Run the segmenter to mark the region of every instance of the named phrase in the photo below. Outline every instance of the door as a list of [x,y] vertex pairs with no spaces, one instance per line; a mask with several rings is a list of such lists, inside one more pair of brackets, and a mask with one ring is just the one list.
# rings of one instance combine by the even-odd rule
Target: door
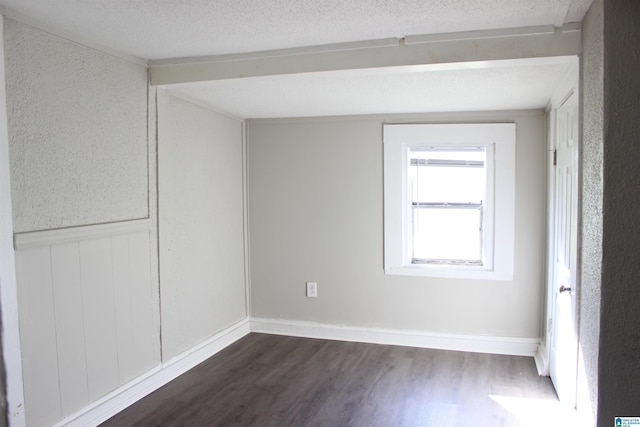
[[577,259],[577,200],[578,184],[577,180],[578,152],[578,102],[575,91],[558,108],[556,116],[555,167],[554,214],[555,230],[553,241],[553,281],[552,286],[553,294],[553,321],[551,329],[550,375],[561,402],[576,407],[577,370],[577,356],[578,352],[577,337],[576,307],[577,275],[576,269]]

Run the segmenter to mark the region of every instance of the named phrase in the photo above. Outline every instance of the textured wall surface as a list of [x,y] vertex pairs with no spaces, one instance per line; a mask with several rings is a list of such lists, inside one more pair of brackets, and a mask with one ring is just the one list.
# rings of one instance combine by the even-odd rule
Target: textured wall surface
[[148,217],[147,137],[147,69],[7,19],[5,26],[6,76],[14,232],[22,232],[100,223]]
[[158,102],[159,152],[159,223],[162,335],[163,360],[167,360],[213,336],[217,332],[246,317],[244,263],[242,130],[241,123],[195,105],[160,92]]
[[[24,423],[24,415],[21,409],[24,405],[22,394],[22,384],[19,342],[19,332],[17,314],[17,292],[15,270],[15,259],[13,247],[13,230],[10,185],[8,135],[6,121],[6,94],[4,84],[0,88],[0,300],[2,304],[2,321],[0,327],[2,331],[2,345],[0,345],[0,352],[3,356],[0,368],[0,412],[0,427],[6,427],[8,420],[8,412],[12,412],[11,421],[16,424]],[[5,72],[3,63],[0,63],[0,82],[4,81]],[[0,36],[0,62],[4,57],[4,44]],[[0,32],[4,24],[0,18]],[[20,413],[23,419],[17,418]],[[16,399],[18,393],[20,399]]]
[[582,213],[581,218],[581,269],[579,293],[579,335],[578,410],[584,420],[584,425],[593,424],[597,407],[597,390],[598,354],[600,323],[600,299],[602,252],[602,193],[603,187],[602,174],[603,138],[603,33],[602,0],[595,0],[583,23],[582,92],[583,107],[582,126],[582,184],[580,192]]
[[604,119],[603,182],[603,242],[599,363],[598,426],[610,426],[615,415],[640,415],[640,290],[638,278],[640,273],[640,214],[638,203],[640,196],[640,104],[638,100],[640,96],[640,50],[636,49],[640,37],[640,2],[631,0],[604,1]]
[[[419,122],[484,121],[515,121],[517,126],[516,161],[516,224],[514,281],[490,281],[392,276],[383,273],[383,195],[382,118],[345,119],[250,121],[248,127],[250,254],[253,316],[318,322],[339,325],[416,330],[430,332],[530,338],[539,338],[544,275],[545,197],[545,129],[543,112],[523,113],[458,114],[403,117],[409,121]],[[318,298],[305,298],[305,281],[318,281]],[[402,118],[389,117],[390,122]]]

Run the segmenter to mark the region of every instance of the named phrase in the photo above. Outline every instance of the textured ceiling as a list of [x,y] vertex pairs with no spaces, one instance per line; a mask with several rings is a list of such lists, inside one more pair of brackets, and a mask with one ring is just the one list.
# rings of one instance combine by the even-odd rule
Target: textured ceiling
[[[536,26],[560,25],[581,21],[592,0],[0,0],[0,11],[18,20],[92,44],[100,45],[147,60],[232,54],[429,34]],[[560,61],[532,66],[517,66],[421,72],[394,69],[315,73],[227,80],[171,87],[174,93],[194,99],[243,118],[324,116],[333,115],[540,108],[545,106],[558,82],[566,72],[568,63]]]
[[592,0],[0,0],[0,5],[10,12],[48,25],[53,28],[140,58],[155,59],[213,55],[248,52],[427,34],[546,25],[560,25],[570,22],[580,22]]

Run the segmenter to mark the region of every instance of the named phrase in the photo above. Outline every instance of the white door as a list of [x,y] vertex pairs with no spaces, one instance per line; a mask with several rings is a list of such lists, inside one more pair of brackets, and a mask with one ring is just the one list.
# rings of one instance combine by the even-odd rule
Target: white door
[[553,321],[551,329],[550,375],[561,402],[575,407],[576,401],[577,353],[576,290],[577,238],[577,197],[578,187],[577,183],[578,147],[578,104],[577,95],[574,91],[564,102],[557,111],[556,119],[555,164],[555,195],[554,199],[555,211],[554,219],[555,227],[552,250],[554,254],[553,270]]

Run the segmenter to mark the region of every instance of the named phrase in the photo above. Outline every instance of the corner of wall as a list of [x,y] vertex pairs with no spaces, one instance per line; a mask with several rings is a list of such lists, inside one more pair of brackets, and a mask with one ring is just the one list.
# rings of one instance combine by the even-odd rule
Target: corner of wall
[[2,365],[4,369],[2,387],[2,400],[6,402],[6,416],[0,415],[0,426],[7,422],[11,425],[24,425],[25,421],[22,370],[18,317],[17,284],[15,270],[15,258],[13,244],[13,230],[9,158],[9,151],[6,109],[4,39],[4,16],[0,15],[0,293],[2,337]]
[[594,0],[583,21],[582,34],[583,53],[581,59],[580,79],[582,128],[581,133],[582,148],[580,155],[581,174],[580,203],[580,258],[579,323],[578,330],[579,348],[577,398],[577,408],[581,419],[596,419],[598,404],[598,366],[600,331],[600,303],[602,272],[602,197],[603,185],[602,178],[603,154],[603,0]]

